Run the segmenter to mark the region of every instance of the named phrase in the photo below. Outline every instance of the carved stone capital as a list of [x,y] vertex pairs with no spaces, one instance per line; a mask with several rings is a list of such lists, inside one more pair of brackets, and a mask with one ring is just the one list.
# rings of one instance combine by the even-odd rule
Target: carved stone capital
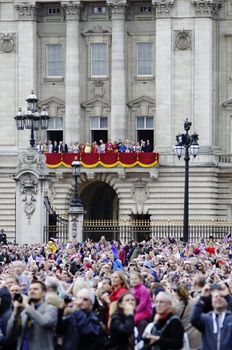
[[20,1],[18,1],[14,3],[14,5],[18,13],[18,19],[21,20],[36,20],[37,18],[37,12],[38,8],[36,2]]
[[66,20],[79,20],[80,15],[81,3],[80,1],[61,1],[61,7],[63,8]]
[[220,13],[221,8],[222,10],[222,0],[191,0],[192,5],[194,6],[196,15],[204,16],[208,16],[217,17]]
[[161,16],[169,14],[174,5],[175,1],[176,0],[152,0],[152,4],[156,10],[156,16]]
[[192,35],[191,31],[187,30],[179,30],[175,31],[175,49],[178,50],[186,50],[191,49],[192,45]]
[[37,177],[31,174],[29,174],[24,176],[20,179],[20,191],[22,196],[22,200],[24,203],[24,211],[27,217],[29,225],[32,216],[35,210],[35,208],[36,196],[38,192],[38,182]]
[[125,0],[106,0],[107,5],[111,8],[111,13],[114,14],[122,14],[124,15],[126,11],[127,1]]
[[0,52],[9,53],[13,51],[13,52],[15,51],[16,37],[16,33],[0,33]]

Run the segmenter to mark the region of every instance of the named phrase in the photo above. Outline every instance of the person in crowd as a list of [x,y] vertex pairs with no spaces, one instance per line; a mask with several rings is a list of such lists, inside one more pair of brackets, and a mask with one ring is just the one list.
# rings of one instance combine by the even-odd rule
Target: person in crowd
[[79,153],[80,151],[79,143],[77,142],[76,141],[73,145],[73,153]]
[[109,139],[106,144],[106,153],[112,153],[113,151],[113,145],[111,141],[111,139]]
[[103,140],[101,140],[99,141],[99,145],[98,149],[99,153],[105,153],[106,149],[106,145]]
[[160,350],[168,350],[166,349],[175,350],[179,350],[183,347],[184,328],[180,319],[174,314],[173,305],[173,297],[170,293],[166,292],[160,292],[156,298],[156,313],[154,321],[147,326],[143,334],[144,341],[151,350],[156,349],[156,346],[158,346]]
[[53,145],[51,140],[48,140],[48,153],[53,153]]
[[196,350],[200,349],[201,339],[201,335],[199,331],[194,327],[192,325],[190,322],[190,317],[194,308],[196,301],[190,297],[189,291],[187,285],[184,283],[179,283],[177,286],[176,290],[177,300],[178,300],[175,306],[176,310],[176,313],[180,318],[184,327],[186,333],[187,333],[191,350]]
[[7,288],[3,287],[5,288],[0,288],[0,350],[12,350],[16,348],[16,338],[14,337],[8,337],[6,333],[8,320],[9,320],[12,314],[12,300],[11,295]]
[[54,141],[53,148],[53,153],[59,153],[58,145],[57,141]]
[[[211,286],[206,284],[202,291],[200,299],[195,306],[193,313],[191,317],[191,322],[202,334],[202,341],[201,350],[230,350],[232,342],[232,326],[231,297],[229,290],[226,284],[222,283]],[[204,306],[208,298],[212,298],[212,306],[213,310],[204,314]]]
[[87,142],[84,148],[84,153],[91,153],[92,149],[91,151],[91,147],[89,143]]
[[110,336],[109,349],[116,350],[134,350],[138,336],[135,332],[134,316],[134,312],[136,307],[136,301],[132,293],[126,292],[121,295],[118,300],[116,309],[112,316],[110,327],[110,333],[109,331]]
[[66,304],[65,301],[60,309],[59,309],[57,326],[56,329],[57,339],[59,339],[60,349],[65,350],[77,350],[81,349],[94,350],[101,350],[100,343],[101,326],[99,320],[93,311],[93,307],[95,300],[95,296],[92,291],[86,288],[81,288],[83,289],[79,290],[73,302],[74,306],[74,311],[68,315],[64,315],[65,311],[69,307],[70,299]]
[[25,274],[26,264],[19,260],[17,260],[12,263],[13,264],[13,268],[14,274],[19,284],[22,289],[22,292],[26,293],[30,283],[30,281],[27,275]]
[[131,291],[135,298],[137,305],[136,304],[135,315],[134,314],[135,325],[137,326],[140,336],[143,332],[148,323],[151,319],[152,313],[152,300],[150,294],[148,290],[144,285],[142,279],[142,277],[139,273],[133,272],[130,275],[130,286],[132,287]]
[[0,233],[0,244],[6,245],[7,243],[7,239],[6,234],[3,228],[2,230],[1,228]]
[[15,300],[13,304],[14,306],[13,312],[7,324],[7,336],[12,337],[17,337],[17,350],[27,349],[34,350],[40,350],[45,349],[50,350],[54,350],[54,345],[53,340],[54,334],[54,330],[57,320],[57,308],[44,302],[46,290],[45,284],[39,281],[33,281],[30,286],[28,295],[29,299],[27,304],[23,299]]
[[68,152],[68,148],[67,144],[63,141],[61,141],[60,149],[60,153],[67,153]]
[[152,152],[153,150],[153,148],[151,144],[150,145],[150,141],[151,140],[147,139],[145,147],[145,152]]
[[125,153],[126,149],[126,146],[124,141],[122,141],[121,140],[120,145],[118,149],[120,153]]

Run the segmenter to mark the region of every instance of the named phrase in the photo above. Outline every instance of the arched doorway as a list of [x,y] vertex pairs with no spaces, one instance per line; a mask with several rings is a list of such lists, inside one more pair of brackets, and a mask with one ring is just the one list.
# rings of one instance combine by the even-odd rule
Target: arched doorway
[[118,197],[116,193],[112,187],[107,184],[103,182],[94,182],[87,186],[82,192],[80,196],[84,209],[86,210],[85,219],[94,220],[107,220],[118,219]]
[[[95,182],[88,185],[82,192],[80,196],[83,206],[86,212],[85,217],[85,221],[89,223],[89,220],[91,220],[93,224],[84,226],[84,239],[90,238],[97,242],[102,235],[106,236],[108,241],[116,238],[116,233],[115,229],[112,225],[107,224],[107,220],[117,220],[118,218],[118,197],[116,193],[112,187],[107,184],[103,182]],[[93,220],[106,220],[103,224]]]

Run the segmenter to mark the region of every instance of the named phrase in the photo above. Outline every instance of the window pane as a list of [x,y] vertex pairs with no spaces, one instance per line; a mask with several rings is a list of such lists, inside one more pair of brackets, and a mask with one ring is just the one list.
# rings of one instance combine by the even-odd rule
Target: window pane
[[56,117],[55,120],[55,128],[58,129],[63,129],[63,118],[61,117]]
[[107,129],[108,126],[107,119],[106,117],[102,118],[104,117],[100,118],[100,129]]
[[55,123],[55,118],[51,117],[50,119],[49,117],[48,125],[48,129],[54,130],[52,129],[56,128],[54,127]]
[[90,120],[90,128],[93,129],[99,129],[98,121],[98,117],[91,117]]
[[137,120],[137,129],[144,129],[144,117],[138,117]]
[[91,75],[94,76],[107,76],[107,44],[102,43],[98,43],[96,44],[91,44]]
[[49,44],[47,47],[47,76],[62,76],[62,45],[60,44]]
[[152,129],[153,127],[153,117],[147,117],[146,120],[146,128],[148,129]]
[[138,75],[152,75],[152,57],[153,59],[152,50],[152,43],[139,43],[137,44],[138,56],[138,62],[137,60],[138,68]]

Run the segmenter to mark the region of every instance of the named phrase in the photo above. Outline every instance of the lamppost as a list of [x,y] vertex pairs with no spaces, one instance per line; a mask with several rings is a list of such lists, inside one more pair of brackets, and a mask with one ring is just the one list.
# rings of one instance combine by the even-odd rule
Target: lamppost
[[72,165],[72,172],[74,179],[74,192],[72,200],[70,204],[69,217],[69,238],[70,240],[74,238],[78,240],[78,242],[83,242],[83,222],[84,214],[85,212],[80,199],[79,197],[78,184],[78,180],[80,177],[80,161],[78,161],[76,157],[75,158],[71,165]]
[[75,158],[71,164],[72,168],[72,172],[74,179],[74,193],[73,198],[71,202],[70,207],[78,207],[83,209],[83,207],[81,201],[79,197],[78,188],[78,180],[80,177],[80,161],[77,160],[76,157]]
[[27,109],[24,113],[20,107],[15,117],[17,129],[19,130],[30,129],[31,131],[30,140],[30,144],[33,149],[35,145],[34,131],[36,131],[40,129],[44,130],[48,129],[48,122],[50,117],[49,117],[48,113],[44,107],[42,112],[40,113],[38,112],[37,107],[37,102],[39,101],[37,97],[34,93],[33,90],[26,100],[27,102]]
[[175,151],[179,159],[184,152],[185,168],[185,176],[184,199],[184,217],[183,234],[183,238],[184,242],[188,242],[189,234],[188,230],[189,228],[188,222],[189,220],[189,163],[190,157],[189,148],[194,158],[197,156],[199,149],[198,138],[198,134],[194,132],[192,135],[189,135],[189,131],[191,127],[192,123],[186,118],[184,125],[185,133],[176,135],[176,140]]

